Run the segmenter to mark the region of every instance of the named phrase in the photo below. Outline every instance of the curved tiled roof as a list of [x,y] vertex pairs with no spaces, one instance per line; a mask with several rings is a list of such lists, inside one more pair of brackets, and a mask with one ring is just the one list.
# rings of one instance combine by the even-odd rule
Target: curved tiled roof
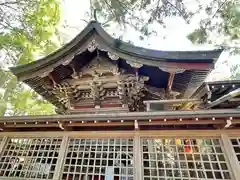
[[[88,38],[94,34],[96,34],[100,40],[99,44],[104,47],[109,51],[114,53],[120,56],[124,56],[126,60],[134,61],[138,61],[143,64],[158,66],[163,63],[168,62],[173,64],[177,62],[180,63],[213,63],[218,58],[222,51],[222,49],[211,50],[207,51],[165,51],[153,50],[135,46],[130,44],[111,37],[101,26],[98,22],[91,21],[84,30],[75,37],[72,41],[65,45],[61,48],[53,53],[43,58],[25,65],[23,65],[16,67],[12,67],[11,70],[20,80],[22,75],[28,73],[26,74],[36,73],[40,70],[50,66],[54,68],[60,64],[62,59],[71,53],[76,54],[79,48],[86,40]],[[22,79],[27,79],[26,77]]]

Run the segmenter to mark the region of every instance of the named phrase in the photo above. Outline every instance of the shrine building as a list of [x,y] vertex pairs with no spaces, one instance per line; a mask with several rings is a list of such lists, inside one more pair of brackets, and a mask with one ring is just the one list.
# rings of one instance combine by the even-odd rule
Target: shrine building
[[55,52],[39,60],[20,66],[11,68],[12,73],[22,82],[26,84],[46,100],[54,105],[56,109],[56,115],[23,116],[0,117],[0,179],[29,180],[35,179],[72,180],[240,180],[240,81],[229,81],[205,82],[206,77],[214,69],[214,65],[223,50],[219,49],[204,51],[163,51],[147,49],[135,46],[113,38],[107,34],[98,22],[92,21],[73,40]]

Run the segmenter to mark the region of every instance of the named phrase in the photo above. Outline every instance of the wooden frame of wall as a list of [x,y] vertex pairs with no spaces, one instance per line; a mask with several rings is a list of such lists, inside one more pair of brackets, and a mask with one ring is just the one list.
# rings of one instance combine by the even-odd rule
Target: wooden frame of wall
[[[219,138],[220,140],[224,155],[225,155],[228,167],[230,171],[231,178],[237,180],[240,175],[240,165],[235,152],[232,145],[230,141],[231,138],[240,138],[240,134],[239,130],[199,130],[191,131],[178,130],[176,131],[127,131],[103,132],[44,132],[46,133],[38,132],[9,132],[1,133],[0,135],[3,139],[0,145],[0,152],[2,153],[5,147],[8,138],[12,138],[16,137],[21,138],[27,138],[40,137],[45,138],[47,137],[62,138],[62,140],[57,163],[53,179],[55,180],[60,179],[64,162],[64,156],[67,150],[67,145],[70,138],[89,138],[87,139],[96,138],[130,138],[134,139],[134,165],[134,179],[143,180],[143,173],[141,149],[141,138]],[[1,179],[10,179],[12,178],[6,177],[1,177]],[[14,178],[17,179],[22,179],[20,178]]]

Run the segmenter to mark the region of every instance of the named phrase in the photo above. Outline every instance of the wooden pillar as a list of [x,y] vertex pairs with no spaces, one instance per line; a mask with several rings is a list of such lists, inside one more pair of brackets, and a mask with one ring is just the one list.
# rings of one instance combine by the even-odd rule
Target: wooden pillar
[[228,162],[229,166],[229,171],[230,169],[232,179],[237,180],[240,178],[240,166],[236,156],[236,154],[231,143],[227,134],[222,134],[221,137],[223,146],[223,150],[226,157],[229,163]]
[[146,110],[147,112],[151,111],[150,104],[151,103],[146,103]]
[[142,164],[141,151],[142,153],[141,142],[140,137],[137,132],[134,137],[134,179],[138,180],[142,180],[142,170],[143,168]]
[[53,180],[59,180],[61,178],[62,170],[63,167],[65,162],[64,161],[65,154],[68,146],[68,136],[64,136],[62,140],[58,157],[58,162],[57,160],[56,168],[54,173]]

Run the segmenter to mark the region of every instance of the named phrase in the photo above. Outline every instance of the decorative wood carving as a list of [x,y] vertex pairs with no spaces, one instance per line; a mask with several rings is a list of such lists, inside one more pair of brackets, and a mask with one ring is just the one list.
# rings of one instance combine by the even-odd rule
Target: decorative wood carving
[[99,105],[101,104],[101,100],[105,99],[104,98],[105,93],[105,89],[103,87],[101,82],[99,82],[93,81],[91,85],[90,84],[91,90],[91,97],[93,98],[94,102],[95,105]]
[[81,73],[82,75],[87,74],[92,76],[96,76],[100,77],[102,74],[111,73],[115,75],[120,74],[118,66],[111,63],[107,58],[99,57],[95,57],[97,58],[93,59],[89,65],[81,69]]
[[148,77],[137,77],[134,75],[133,75],[119,81],[118,82],[118,89],[119,97],[122,101],[122,104],[127,104],[131,112],[132,111],[138,111],[142,110],[142,106],[144,106],[143,104],[142,97],[144,97],[143,90],[144,92],[144,82],[148,80]]
[[114,64],[106,58],[100,57],[98,56],[90,62],[87,66],[83,67],[80,71],[76,71],[72,64],[73,73],[70,78],[62,80],[59,84],[54,84],[54,87],[49,87],[46,89],[57,97],[59,102],[63,104],[66,109],[68,109],[74,106],[80,102],[94,105],[100,108],[103,101],[111,99],[111,100],[116,99],[115,102],[122,103],[122,105],[127,105],[130,111],[143,111],[145,107],[143,103],[146,94],[148,98],[151,96],[155,99],[163,99],[165,95],[164,91],[146,86],[145,87],[145,83],[149,78],[145,76],[138,76],[138,74],[127,74],[115,64]]
[[109,52],[108,51],[108,55],[110,59],[115,60],[115,61],[119,59],[119,55],[118,57],[116,54]]
[[58,101],[63,104],[66,109],[69,109],[70,107],[70,99],[69,94],[71,94],[71,91],[69,87],[67,86],[62,85],[58,84],[54,86],[51,91],[52,94],[55,95],[56,98],[58,98]]
[[136,62],[129,61],[125,61],[132,67],[136,68],[140,68],[144,65]]
[[[103,51],[108,51],[100,47],[99,43],[94,39],[93,38],[89,44],[88,44],[87,48],[89,52],[93,52],[97,49]],[[107,52],[108,56],[110,59],[115,61],[119,59],[119,56],[114,53],[110,52]]]
[[89,52],[93,52],[98,48],[101,46],[95,41],[97,40],[93,39],[89,44],[87,48]]
[[71,62],[74,57],[73,55],[72,57],[63,62],[62,65],[66,66],[67,65]]

